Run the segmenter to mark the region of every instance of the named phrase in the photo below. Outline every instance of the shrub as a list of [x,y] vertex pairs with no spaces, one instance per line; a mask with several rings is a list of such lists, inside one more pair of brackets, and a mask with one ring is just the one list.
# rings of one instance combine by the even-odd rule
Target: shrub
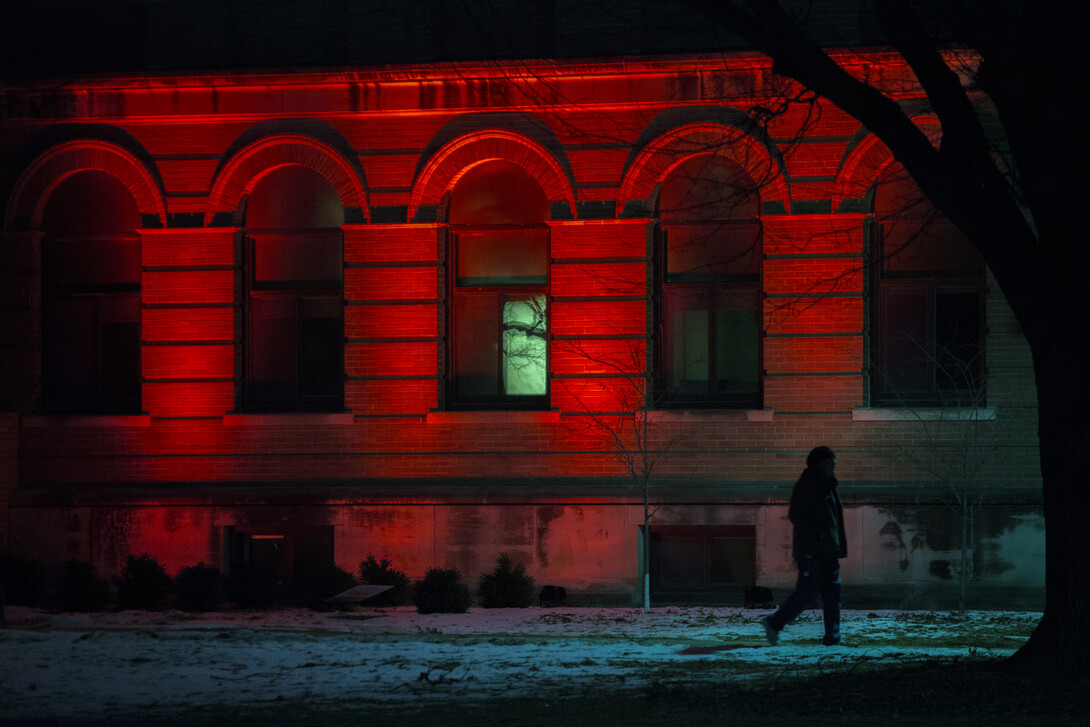
[[221,608],[227,594],[226,577],[217,569],[202,562],[194,566],[181,568],[174,582],[177,599],[176,604],[179,609],[188,612],[201,612],[216,611]]
[[418,612],[423,614],[436,613],[466,613],[470,604],[470,593],[468,588],[461,580],[461,573],[455,569],[431,568],[426,573],[424,579],[415,583],[415,602]]
[[118,606],[122,609],[132,609],[154,611],[166,609],[173,581],[160,563],[145,552],[142,556],[129,556],[125,567],[117,583],[117,594]]
[[391,567],[391,561],[384,558],[379,562],[373,554],[368,554],[367,558],[360,564],[361,583],[372,585],[389,585],[393,588],[367,600],[365,605],[374,606],[394,606],[403,605],[409,602],[411,579],[403,572]]
[[490,573],[484,574],[480,577],[477,591],[481,606],[485,608],[525,608],[533,603],[534,579],[526,574],[523,564],[514,567],[510,557],[505,553],[501,553],[497,560],[496,568]]
[[278,594],[278,577],[273,567],[252,563],[233,566],[227,578],[229,598],[237,608],[268,608],[275,604]]
[[76,612],[98,612],[105,608],[109,593],[109,587],[106,581],[97,577],[94,565],[86,561],[68,561],[62,563],[56,575],[55,586],[55,598],[57,606],[61,611]]
[[313,609],[327,609],[332,607],[325,600],[358,584],[354,576],[334,563],[329,563],[305,569],[301,576],[296,578],[296,584],[300,589],[300,595],[305,605]]
[[32,558],[3,550],[0,554],[0,582],[3,588],[5,601],[8,605],[29,606],[39,606],[43,604],[46,580],[46,571],[40,562]]

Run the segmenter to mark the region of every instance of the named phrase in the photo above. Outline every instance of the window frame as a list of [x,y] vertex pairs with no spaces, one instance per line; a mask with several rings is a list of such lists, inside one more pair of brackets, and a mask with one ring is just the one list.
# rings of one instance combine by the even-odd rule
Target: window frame
[[[551,229],[546,222],[527,224],[452,224],[447,227],[448,262],[447,285],[450,298],[447,306],[446,335],[445,400],[447,409],[456,411],[491,410],[538,411],[549,410],[551,401],[550,378],[551,318]],[[474,232],[498,232],[503,230],[532,232],[544,236],[544,281],[531,283],[459,284],[459,268],[460,238]],[[503,315],[504,303],[512,297],[525,298],[529,296],[543,296],[545,304],[544,325],[544,394],[503,394],[505,364]],[[497,360],[496,368],[495,394],[477,394],[460,391],[459,371],[462,366],[459,360],[459,301],[473,297],[493,294],[499,304],[495,312]]]
[[[663,597],[673,597],[717,594],[723,597],[741,595],[740,590],[756,585],[758,572],[756,527],[749,525],[652,525],[650,529],[651,547],[651,594]],[[685,551],[686,558],[670,557],[670,550],[676,554],[678,549]],[[725,543],[735,547],[721,548]]]
[[[346,372],[345,357],[344,237],[341,228],[310,228],[288,229],[245,228],[242,243],[244,252],[243,273],[244,285],[242,318],[244,327],[242,365],[243,372],[242,403],[244,411],[276,413],[321,412],[339,412],[344,410]],[[269,281],[258,281],[257,246],[259,238],[277,236],[299,240],[318,235],[337,238],[340,267],[339,279],[284,279]],[[272,382],[257,382],[255,371],[256,344],[254,340],[258,327],[255,317],[258,300],[292,302],[293,337],[294,347],[293,377],[277,392]],[[309,299],[335,305],[338,312],[337,375],[338,383],[327,392],[309,393],[305,392],[303,334],[303,302]]]
[[[666,409],[760,409],[763,401],[763,343],[765,336],[763,313],[763,228],[760,218],[735,219],[660,220],[656,226],[655,274],[656,302],[655,309],[656,331],[656,361],[654,383],[656,407]],[[750,253],[755,256],[756,273],[722,273],[705,280],[669,280],[669,230],[679,227],[740,228],[756,228],[755,243],[761,248]],[[720,294],[746,293],[756,298],[754,309],[756,330],[755,351],[755,390],[744,393],[716,391],[718,380],[718,328],[716,299]],[[669,347],[669,300],[676,293],[696,293],[708,300],[708,339],[707,388],[702,392],[684,391],[672,386],[669,380],[672,369],[669,361],[674,350]]]
[[[920,229],[931,220],[946,221],[936,215],[906,214],[873,215],[870,224],[874,254],[872,269],[875,280],[872,286],[870,363],[868,370],[870,381],[870,405],[878,407],[974,407],[983,405],[986,397],[987,364],[986,359],[986,274],[983,259],[978,260],[978,269],[887,269],[885,250],[885,225],[891,222],[918,222]],[[896,344],[889,339],[892,334],[887,328],[887,319],[890,315],[892,295],[914,291],[923,295],[926,301],[925,322],[926,330],[920,380],[930,381],[928,386],[905,386],[891,382],[884,370],[889,357],[897,357],[890,349]],[[939,362],[942,353],[939,349],[939,296],[944,295],[972,294],[976,296],[977,317],[976,321],[975,352],[970,361],[964,362],[975,382],[961,389],[954,386],[944,387]]]
[[[49,247],[71,245],[94,245],[101,242],[120,242],[127,247],[133,247],[138,267],[142,267],[140,234],[127,232],[44,235],[43,239],[42,308],[43,343],[41,368],[42,374],[41,409],[46,414],[120,415],[142,413],[142,282],[62,282],[50,274]],[[77,301],[87,301],[91,308],[92,329],[89,376],[83,387],[71,385],[71,377],[61,375],[60,370],[72,367],[73,357],[62,350],[52,351],[63,327],[56,324],[60,306]],[[135,324],[135,338],[132,349],[127,352],[106,345],[105,327],[111,324]],[[108,372],[130,369],[130,380],[120,394],[108,390],[113,379]],[[118,304],[123,308],[133,307],[133,316],[107,320],[106,307]]]

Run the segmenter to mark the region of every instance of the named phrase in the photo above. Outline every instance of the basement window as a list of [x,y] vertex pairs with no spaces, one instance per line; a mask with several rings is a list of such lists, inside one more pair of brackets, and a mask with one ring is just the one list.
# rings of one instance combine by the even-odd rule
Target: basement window
[[708,602],[741,600],[745,587],[756,585],[756,529],[752,526],[651,525],[651,584],[653,593],[661,597],[703,600]]

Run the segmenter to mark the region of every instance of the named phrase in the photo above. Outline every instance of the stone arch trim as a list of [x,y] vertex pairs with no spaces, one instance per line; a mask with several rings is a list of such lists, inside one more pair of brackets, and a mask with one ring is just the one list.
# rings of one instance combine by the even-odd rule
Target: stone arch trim
[[[891,151],[877,136],[870,132],[864,131],[862,137],[845,154],[840,166],[834,190],[833,209],[837,209],[845,200],[863,199],[874,184],[890,164],[895,162]],[[913,121],[928,138],[934,146],[938,146],[941,139],[941,125],[936,116],[916,116]]]
[[13,189],[5,215],[5,229],[40,229],[46,205],[53,190],[64,180],[77,172],[91,170],[105,172],[117,178],[132,194],[146,227],[166,226],[166,209],[163,192],[153,171],[141,160],[130,151],[114,143],[95,139],[81,139],[63,143],[49,149],[37,157],[20,176]]
[[408,217],[411,221],[423,205],[439,206],[444,194],[450,190],[467,170],[483,162],[498,159],[514,163],[526,170],[541,186],[550,204],[562,203],[566,205],[571,216],[575,217],[575,199],[573,189],[560,164],[544,146],[520,134],[503,130],[486,130],[465,135],[441,147],[422,168],[414,183],[410,199]]
[[368,215],[368,201],[366,188],[351,163],[333,147],[309,137],[290,134],[266,137],[245,146],[221,167],[211,188],[205,223],[207,227],[227,215],[234,226],[241,225],[242,203],[261,177],[276,168],[292,164],[304,166],[323,176],[333,186],[345,208],[358,208],[366,221]]
[[767,148],[751,135],[738,128],[718,123],[692,123],[671,130],[661,135],[645,146],[635,157],[626,170],[621,186],[618,207],[623,209],[629,202],[649,199],[657,186],[677,165],[694,156],[716,154],[739,165],[759,187],[762,202],[781,202],[785,210],[789,207],[790,191],[780,168]]

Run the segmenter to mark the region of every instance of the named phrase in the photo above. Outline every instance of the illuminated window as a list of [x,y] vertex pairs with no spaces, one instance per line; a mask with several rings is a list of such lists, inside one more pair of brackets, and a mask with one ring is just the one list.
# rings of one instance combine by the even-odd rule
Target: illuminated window
[[762,242],[758,197],[753,184],[739,167],[716,156],[701,156],[682,163],[663,182],[659,203],[658,274],[662,292],[658,307],[659,331],[657,397],[662,406],[693,407],[755,407],[760,405],[760,357],[761,311],[760,267]]
[[344,363],[342,206],[335,190],[321,175],[298,165],[279,167],[260,180],[251,194],[246,213],[247,301],[246,309],[245,408],[258,411],[337,411],[343,409]]
[[540,186],[519,167],[507,162],[491,161],[469,170],[453,189],[450,200],[452,301],[449,324],[451,340],[448,400],[452,406],[475,408],[540,408],[548,405],[547,295],[548,291],[548,203]]
[[983,385],[983,307],[984,265],[977,251],[948,220],[937,213],[900,166],[878,183],[875,195],[874,254],[877,281],[874,302],[871,373],[873,405],[977,406]]
[[100,414],[138,413],[141,405],[140,328],[141,249],[136,229],[141,226],[139,210],[129,190],[111,174],[84,170],[61,182],[52,194],[44,211],[42,252],[43,298],[42,407],[46,412]]

